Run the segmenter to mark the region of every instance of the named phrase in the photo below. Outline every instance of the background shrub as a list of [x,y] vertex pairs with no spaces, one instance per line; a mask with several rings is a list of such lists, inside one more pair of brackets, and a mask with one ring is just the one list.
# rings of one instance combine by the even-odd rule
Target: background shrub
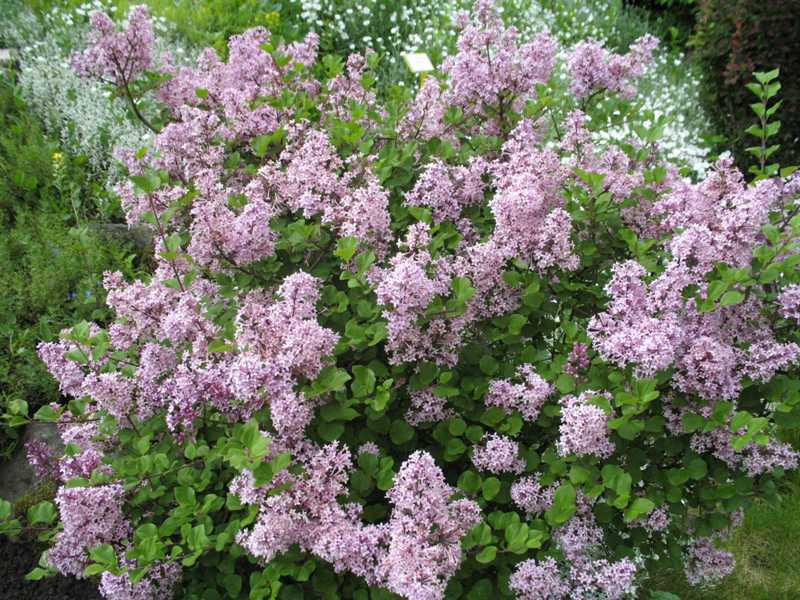
[[39,124],[35,121],[24,117],[25,102],[14,93],[11,87],[4,82],[0,87],[0,126],[2,133],[0,140],[0,154],[4,158],[0,164],[0,208],[4,222],[13,221],[15,211],[23,207],[30,207],[36,205],[42,190],[49,185],[52,179],[52,156],[56,146],[45,141]]
[[[109,202],[103,189],[88,176],[85,158],[70,156],[58,151],[58,143],[47,137],[11,82],[4,78],[0,84],[0,265],[0,403],[4,412],[12,401],[25,401],[31,409],[60,399],[57,387],[35,352],[38,342],[53,340],[61,329],[77,319],[106,319],[105,294],[99,280],[103,271],[121,269],[131,275],[136,271],[132,244],[102,234],[88,224],[88,218],[99,218],[98,194],[107,207]],[[4,426],[0,430],[0,455],[8,455],[15,447],[21,431]]]
[[728,138],[741,167],[753,162],[744,149],[752,144],[743,133],[752,120],[752,113],[748,105],[754,100],[743,85],[751,79],[753,71],[767,71],[779,67],[783,87],[778,97],[784,102],[781,111],[782,126],[777,140],[782,146],[776,157],[783,164],[795,164],[800,161],[800,146],[797,142],[800,137],[800,0],[702,0],[698,5],[696,32],[692,41],[708,79],[709,108],[720,129]]

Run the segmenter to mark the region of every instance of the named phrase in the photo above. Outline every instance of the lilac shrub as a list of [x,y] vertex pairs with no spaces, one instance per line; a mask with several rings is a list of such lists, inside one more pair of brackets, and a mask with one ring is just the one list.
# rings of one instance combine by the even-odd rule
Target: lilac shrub
[[[556,101],[549,84],[559,47],[546,32],[524,44],[499,18],[490,0],[479,0],[471,15],[460,15],[458,53],[414,92],[398,89],[382,97],[375,92],[375,54],[316,61],[317,36],[287,45],[259,27],[230,38],[228,62],[206,49],[193,67],[174,68],[155,52],[146,10],[138,6],[124,31],[97,14],[92,45],[73,59],[78,71],[123,93],[154,133],[152,145],[117,150],[130,175],[117,189],[129,223],[152,227],[156,265],[151,276],[134,282],[109,272],[103,280],[117,321],[105,328],[82,322],[39,351],[67,399],[31,417],[56,423],[67,447],[60,458],[30,447],[31,461],[60,485],[55,504],[44,502],[28,515],[50,547],[32,578],[55,572],[96,579],[105,598],[230,597],[409,598],[630,598],[649,587],[647,570],[665,561],[685,568],[691,583],[708,586],[731,571],[733,558],[717,545],[753,500],[770,494],[786,471],[797,467],[798,453],[778,438],[777,428],[800,417],[798,306],[798,179],[763,179],[751,184],[725,160],[701,181],[691,181],[659,159],[657,131],[601,150],[593,145],[592,102],[632,98],[657,41],[645,36],[620,56],[589,42],[576,46],[569,61],[574,98]],[[1,504],[4,530],[13,533],[23,525]]]

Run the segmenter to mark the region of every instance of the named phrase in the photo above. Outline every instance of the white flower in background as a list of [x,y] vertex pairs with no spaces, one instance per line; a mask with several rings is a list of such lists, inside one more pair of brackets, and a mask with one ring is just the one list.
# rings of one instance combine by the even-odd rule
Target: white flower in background
[[[112,0],[93,0],[70,10],[60,7],[38,19],[28,10],[19,10],[20,2],[0,2],[0,35],[20,48],[20,84],[23,95],[48,129],[61,137],[64,148],[72,153],[86,155],[97,175],[111,181],[119,176],[110,157],[112,148],[122,144],[140,148],[147,132],[128,118],[125,104],[98,101],[108,93],[103,89],[74,75],[66,60],[74,49],[82,45],[87,31],[87,17],[93,10],[117,11]],[[414,84],[400,55],[407,52],[425,52],[437,63],[452,51],[457,33],[451,24],[457,11],[470,8],[473,0],[293,0],[306,26],[321,36],[323,50],[346,53],[370,48],[383,55],[383,81]],[[683,55],[661,48],[656,51],[653,65],[638,87],[643,116],[650,112],[666,121],[660,149],[669,158],[702,173],[707,167],[707,149],[702,140],[710,129],[709,120],[700,107],[700,80]],[[619,24],[624,22],[622,0],[548,0],[546,8],[541,0],[498,0],[506,23],[515,26],[526,40],[547,28],[567,48],[590,37],[612,48],[623,36]],[[171,39],[169,50],[177,63],[185,63],[195,51],[177,44],[169,23],[161,16],[153,20],[160,39]],[[598,135],[597,142],[615,143],[635,135],[628,125],[619,127],[609,121]],[[559,68],[556,82],[566,88],[564,70]],[[640,29],[626,36],[631,39],[644,32],[644,24],[633,24]]]
[[[73,51],[83,46],[88,30],[88,17],[93,11],[100,10],[113,14],[115,7],[110,3],[95,1],[78,6],[71,11],[59,6],[37,18],[32,12],[12,3],[0,3],[0,36],[20,49],[18,82],[22,96],[50,133],[60,138],[62,148],[73,155],[85,155],[94,174],[110,188],[122,176],[113,157],[113,148],[120,146],[137,148],[146,144],[150,134],[142,125],[128,117],[125,101],[108,102],[110,92],[102,86],[77,76],[70,65],[69,58]],[[168,48],[159,48],[171,52],[180,64],[188,59],[185,50],[179,46],[173,45]],[[153,22],[162,39],[168,39],[170,31],[167,22],[162,18]]]

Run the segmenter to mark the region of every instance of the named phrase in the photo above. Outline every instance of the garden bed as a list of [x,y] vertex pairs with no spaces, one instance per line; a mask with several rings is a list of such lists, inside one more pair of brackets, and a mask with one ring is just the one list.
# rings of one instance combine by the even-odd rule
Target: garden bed
[[92,600],[101,598],[95,583],[90,580],[82,580],[58,575],[38,581],[27,581],[23,577],[37,566],[43,547],[37,543],[21,541],[14,541],[4,536],[0,536],[0,579],[3,583],[0,587],[0,599],[5,600]]

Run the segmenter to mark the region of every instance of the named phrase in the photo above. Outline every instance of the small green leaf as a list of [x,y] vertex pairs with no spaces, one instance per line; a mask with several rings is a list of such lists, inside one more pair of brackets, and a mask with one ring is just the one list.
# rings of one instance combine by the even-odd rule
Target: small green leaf
[[696,431],[700,429],[704,426],[706,419],[700,415],[693,413],[687,413],[683,415],[682,420],[683,427],[685,432],[690,433]]
[[681,486],[689,480],[690,476],[688,469],[677,469],[673,468],[666,471],[667,479],[671,485],[676,486]]
[[277,473],[283,470],[288,467],[291,463],[291,454],[288,452],[283,452],[274,457],[271,462],[274,472]]
[[495,546],[486,546],[481,552],[476,555],[476,560],[483,564],[487,564],[492,562],[496,559],[497,549]]
[[625,511],[624,518],[625,522],[630,522],[650,512],[655,508],[655,504],[647,498],[637,496]]
[[670,592],[660,591],[655,591],[651,593],[649,600],[682,600],[679,596]]
[[508,332],[514,335],[519,335],[524,327],[528,320],[526,316],[519,314],[512,314],[509,318]]
[[453,293],[454,299],[460,303],[468,301],[475,293],[475,288],[472,287],[470,280],[464,277],[454,277],[451,286]]
[[495,477],[490,477],[483,481],[482,490],[482,494],[485,500],[489,501],[496,497],[499,492],[501,488],[501,484],[500,480]]
[[370,395],[375,390],[376,378],[375,373],[369,368],[361,365],[357,365],[352,368],[354,378],[351,387],[354,396],[358,398]]
[[463,454],[467,450],[467,446],[458,438],[450,438],[446,444],[446,450],[450,458]]
[[726,306],[733,305],[741,303],[744,299],[744,295],[740,292],[735,290],[730,290],[723,295],[720,301],[721,306]]
[[391,440],[394,444],[401,445],[411,440],[414,435],[414,429],[404,420],[399,419],[392,422],[389,432]]
[[351,377],[344,369],[337,368],[332,366],[327,366],[320,374],[316,382],[322,387],[322,393],[342,390],[347,382],[350,381]]
[[333,254],[342,259],[343,262],[349,262],[355,254],[358,247],[358,240],[354,237],[343,237],[338,240],[336,249]]
[[48,576],[48,571],[39,567],[37,567],[25,575],[25,580],[30,581],[38,581]]
[[603,481],[605,487],[615,492],[616,497],[613,501],[613,505],[618,508],[623,508],[627,505],[630,495],[632,483],[632,479],[631,475],[617,465],[611,464],[607,464],[602,469],[601,473]]
[[556,386],[559,391],[563,394],[569,394],[575,390],[575,381],[573,377],[565,373],[561,373],[558,377],[556,381]]
[[89,552],[90,558],[94,561],[102,565],[106,565],[111,566],[116,565],[116,556],[113,547],[108,544],[102,544],[93,548]]
[[451,419],[448,426],[448,430],[450,434],[456,436],[460,436],[464,434],[467,428],[466,422],[462,419],[457,417],[458,418]]
[[47,422],[53,422],[58,421],[59,417],[58,413],[52,406],[48,405],[44,405],[38,409],[34,415],[34,419]]
[[481,487],[481,477],[475,472],[471,470],[467,470],[459,477],[457,485],[460,489],[469,494],[475,494]]
[[208,352],[215,353],[220,353],[227,352],[234,349],[234,346],[226,341],[221,339],[213,339],[208,345]]
[[222,583],[230,598],[238,598],[242,587],[242,581],[240,576],[234,573],[230,573],[222,575]]
[[339,422],[320,422],[317,428],[317,432],[322,439],[329,442],[339,439],[344,432],[345,428],[343,423]]
[[29,508],[27,512],[28,521],[32,524],[50,524],[54,522],[57,516],[58,512],[53,503],[48,501],[43,501]]
[[582,466],[574,463],[570,469],[569,477],[571,482],[575,484],[583,483],[589,480],[591,474],[590,470]]
[[700,480],[704,478],[708,472],[708,468],[706,462],[701,458],[698,457],[691,460],[687,466],[687,471],[690,477],[695,480]]
[[196,499],[195,490],[191,487],[185,486],[181,486],[176,488],[174,493],[176,501],[181,505],[185,505],[192,506],[196,504]]
[[778,77],[780,72],[779,68],[777,68],[767,72],[754,72],[753,75],[758,82],[762,84],[767,84],[772,81]]
[[28,404],[25,400],[19,399],[14,399],[8,403],[8,410],[11,415],[5,415],[6,422],[13,427],[27,424],[29,420],[27,416],[28,410]]
[[89,565],[85,568],[83,573],[84,577],[92,577],[100,574],[106,571],[107,569],[103,564],[94,563]]
[[479,367],[483,373],[490,376],[494,375],[498,372],[499,368],[499,363],[492,356],[488,354],[484,354],[481,358],[479,362]]
[[129,178],[140,191],[146,194],[151,194],[157,190],[161,183],[160,177],[156,171],[148,170],[145,175],[134,175]]
[[572,484],[566,482],[561,484],[555,493],[552,505],[545,513],[545,517],[548,523],[552,526],[557,526],[567,522],[573,516],[576,511],[576,490]]
[[731,422],[731,431],[735,433],[739,431],[743,427],[747,426],[753,417],[749,412],[745,411],[738,411],[734,416]]
[[0,498],[0,521],[8,519],[11,515],[13,510],[12,504],[8,501],[4,499]]

